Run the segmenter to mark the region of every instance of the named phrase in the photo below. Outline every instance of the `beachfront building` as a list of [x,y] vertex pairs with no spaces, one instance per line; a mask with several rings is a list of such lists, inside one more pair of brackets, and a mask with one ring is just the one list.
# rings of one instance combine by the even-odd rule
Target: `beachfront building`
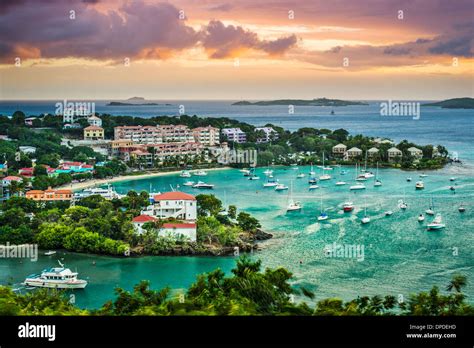
[[206,126],[208,127],[199,127],[192,129],[193,134],[194,138],[195,141],[207,147],[211,147],[214,146],[219,145],[220,141],[219,140],[219,129],[211,126]]
[[238,143],[245,143],[246,141],[246,133],[244,132],[239,128],[225,128],[221,130],[221,133],[226,137],[228,141],[230,141]]
[[46,190],[31,190],[26,192],[25,196],[27,199],[31,199],[37,201],[70,201],[73,196],[72,190],[67,189],[63,189],[55,190],[50,187]]
[[87,120],[87,121],[91,126],[102,127],[102,122],[101,118],[98,117],[94,115],[91,115]]
[[356,147],[352,147],[352,148],[348,150],[346,154],[348,159],[354,159],[359,157],[362,156],[363,151],[360,149]]
[[92,165],[89,165],[85,163],[79,162],[63,161],[54,171],[55,174],[66,173],[82,173],[93,172],[94,169]]
[[263,132],[264,136],[262,137],[257,137],[257,143],[267,143],[271,141],[279,139],[278,138],[278,132],[276,131],[271,127],[257,127],[256,126],[255,131]]
[[103,140],[104,138],[104,130],[102,127],[96,126],[89,126],[83,129],[84,136],[84,140]]
[[340,156],[344,156],[345,152],[346,154],[347,146],[341,143],[336,145],[332,148],[332,151],[333,155]]
[[181,236],[190,241],[195,242],[197,239],[197,227],[196,223],[192,222],[185,222],[179,223],[164,223],[159,230],[158,235],[164,237],[171,237],[176,238]]
[[115,157],[119,157],[120,153],[120,148],[126,148],[130,147],[134,145],[133,141],[129,140],[112,140],[109,145],[109,153],[110,155]]
[[388,159],[389,161],[393,161],[397,158],[400,157],[401,159],[402,155],[402,151],[396,148],[397,147],[393,147],[387,150]]
[[137,234],[140,235],[146,231],[143,227],[144,224],[150,222],[155,222],[159,220],[154,217],[149,215],[143,215],[143,214],[136,217],[132,219],[132,224]]
[[378,155],[379,151],[380,150],[375,147],[371,147],[373,148],[370,148],[367,152],[368,157],[371,158],[376,157],[374,156]]
[[152,199],[153,203],[144,209],[141,214],[163,219],[172,218],[189,221],[195,221],[197,218],[197,203],[196,199],[193,195],[177,191],[168,192],[156,195]]
[[415,147],[411,147],[407,149],[407,150],[411,156],[417,159],[421,159],[423,156],[423,152],[422,150]]
[[139,144],[158,144],[166,142],[190,142],[194,141],[194,136],[192,131],[185,125],[161,125],[157,126],[120,126],[114,128],[114,140],[129,140]]

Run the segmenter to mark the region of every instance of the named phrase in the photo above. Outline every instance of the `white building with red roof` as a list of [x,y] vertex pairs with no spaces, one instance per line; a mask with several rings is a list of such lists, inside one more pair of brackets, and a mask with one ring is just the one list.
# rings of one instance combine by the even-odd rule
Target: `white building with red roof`
[[22,178],[17,176],[7,176],[2,179],[2,185],[5,186],[9,186],[13,181],[18,182],[18,183],[22,181]]
[[153,222],[158,220],[152,216],[142,214],[134,218],[133,217],[132,223],[136,232],[140,235],[141,234],[146,231],[143,229],[143,225],[148,222]]
[[175,237],[182,236],[191,241],[195,242],[197,238],[196,233],[196,223],[192,222],[184,222],[182,223],[164,223],[160,229],[158,235],[164,237]]
[[153,198],[153,203],[142,211],[141,214],[163,219],[172,218],[189,221],[195,221],[197,218],[197,203],[196,199],[193,195],[178,191],[173,191],[155,195]]

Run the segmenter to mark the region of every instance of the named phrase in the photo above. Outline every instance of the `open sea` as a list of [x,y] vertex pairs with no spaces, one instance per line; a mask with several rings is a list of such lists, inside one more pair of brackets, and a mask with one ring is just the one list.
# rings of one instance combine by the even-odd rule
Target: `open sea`
[[[474,300],[474,110],[451,110],[432,107],[421,108],[421,116],[418,121],[408,117],[379,116],[379,102],[372,102],[367,106],[337,107],[295,107],[295,114],[289,114],[286,106],[231,106],[231,101],[159,101],[172,106],[108,107],[105,101],[97,101],[95,111],[119,115],[132,115],[150,117],[157,115],[177,115],[179,104],[185,105],[185,114],[214,117],[225,116],[256,125],[271,123],[290,130],[305,127],[337,129],[344,128],[353,134],[387,137],[397,141],[405,139],[421,144],[441,144],[456,152],[463,163],[449,166],[441,170],[426,172],[425,190],[415,192],[415,184],[420,173],[388,169],[379,169],[379,177],[384,185],[375,188],[371,179],[366,182],[367,190],[355,192],[349,191],[349,185],[354,184],[354,168],[343,168],[349,172],[343,176],[337,167],[331,172],[332,180],[319,183],[320,189],[308,191],[307,177],[296,180],[297,173],[309,173],[309,167],[300,167],[298,171],[287,167],[274,167],[274,178],[287,185],[293,184],[293,198],[303,204],[302,212],[285,213],[289,192],[276,192],[270,188],[263,188],[263,168],[256,170],[262,180],[249,181],[237,170],[211,171],[204,180],[215,185],[213,193],[222,200],[254,215],[261,221],[263,229],[274,234],[274,238],[262,244],[263,249],[251,256],[261,259],[264,267],[285,267],[293,273],[295,287],[303,286],[315,292],[316,300],[328,297],[339,297],[347,300],[364,295],[403,295],[405,299],[413,292],[430,289],[433,284],[444,288],[454,273],[466,274],[469,282],[465,290],[470,303]],[[162,257],[122,258],[59,252],[67,267],[80,271],[80,277],[88,279],[89,284],[86,289],[75,292],[78,306],[95,308],[114,297],[114,287],[119,286],[130,290],[139,280],[148,279],[154,289],[169,286],[178,292],[191,284],[197,274],[210,271],[218,267],[229,273],[235,263],[235,257]],[[0,284],[10,284],[17,289],[25,277],[55,264],[56,257],[40,256],[39,261],[0,259]],[[172,175],[147,179],[133,180],[113,184],[118,193],[126,193],[129,189],[161,191],[169,190],[170,185],[186,192],[197,194],[196,189],[181,186],[185,179]],[[32,115],[54,111],[54,102],[16,102],[2,101],[0,105],[0,114],[10,115],[18,109]],[[324,247],[333,243],[364,247],[363,258],[338,258],[326,257]],[[442,215],[446,228],[437,232],[427,231],[426,226],[432,218],[427,217],[424,223],[419,223],[416,217],[427,209],[432,199],[434,204],[434,210]],[[354,202],[356,209],[351,213],[342,213],[341,204],[348,200]],[[322,205],[330,217],[324,222],[316,221]],[[365,207],[371,220],[366,226],[360,223]],[[405,212],[397,207],[401,198],[409,204]],[[456,194],[449,190],[451,176],[455,178]],[[337,180],[348,181],[347,186],[334,186]],[[466,207],[466,213],[458,213],[460,203]],[[387,209],[394,212],[392,216],[384,216]],[[413,178],[412,182],[405,181],[408,176]]]

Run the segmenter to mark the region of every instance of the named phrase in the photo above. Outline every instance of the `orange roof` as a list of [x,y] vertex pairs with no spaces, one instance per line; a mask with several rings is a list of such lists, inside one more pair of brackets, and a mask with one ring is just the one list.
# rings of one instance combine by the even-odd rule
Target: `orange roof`
[[72,194],[72,191],[68,189],[59,189],[61,190],[56,190],[55,193],[58,194]]
[[83,129],[86,130],[103,130],[103,129],[102,127],[94,126],[89,126]]
[[168,192],[154,196],[154,200],[156,201],[165,200],[191,200],[193,201],[197,199],[193,196],[193,195],[182,192],[176,191],[171,191],[173,192]]
[[142,222],[147,222],[154,221],[157,219],[153,217],[148,215],[140,215],[134,218],[133,218],[132,222],[137,222],[141,223]]
[[194,223],[164,223],[163,226],[163,228],[196,228],[196,224]]
[[45,192],[41,190],[29,190],[31,191],[27,191],[26,194],[26,195],[33,194],[41,194]]

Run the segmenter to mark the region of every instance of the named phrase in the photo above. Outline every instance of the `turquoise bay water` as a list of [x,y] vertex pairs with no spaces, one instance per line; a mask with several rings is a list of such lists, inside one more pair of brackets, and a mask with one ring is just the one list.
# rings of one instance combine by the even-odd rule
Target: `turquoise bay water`
[[[474,179],[464,167],[450,166],[442,170],[431,172],[424,179],[426,190],[415,191],[415,183],[420,173],[386,169],[378,171],[384,186],[375,188],[371,179],[366,182],[367,191],[350,192],[348,186],[354,182],[354,168],[346,168],[349,174],[341,175],[336,167],[332,172],[333,180],[319,183],[320,189],[309,192],[307,178],[295,179],[298,172],[308,173],[310,167],[300,167],[300,171],[285,167],[274,167],[275,178],[288,185],[293,182],[293,198],[302,202],[303,208],[301,212],[286,213],[288,192],[275,192],[272,188],[263,188],[263,170],[258,168],[262,180],[249,181],[237,170],[210,171],[205,181],[216,185],[212,193],[231,204],[256,216],[266,230],[274,234],[273,239],[263,243],[263,250],[252,254],[262,260],[264,267],[284,266],[294,274],[293,284],[315,290],[316,299],[333,296],[349,299],[359,295],[390,294],[408,296],[411,292],[425,290],[436,284],[444,287],[454,273],[460,272],[474,280],[473,259],[474,204],[472,199],[474,192]],[[112,297],[114,287],[119,286],[129,289],[141,279],[150,279],[153,288],[169,286],[178,291],[192,283],[196,275],[219,267],[227,272],[235,265],[235,258],[187,257],[151,257],[122,259],[92,255],[60,254],[67,266],[77,270],[90,282],[85,291],[76,291],[77,303],[85,307],[96,307]],[[4,260],[0,261],[0,272],[2,284],[9,282],[17,284],[27,275],[55,263],[55,258],[42,256],[38,262]],[[113,186],[119,192],[149,190],[151,183],[153,191],[164,191],[181,184],[186,180],[175,175],[117,183]],[[364,261],[353,258],[326,258],[323,249],[326,245],[334,243],[364,246]],[[434,200],[435,211],[442,214],[446,229],[436,232],[427,232],[425,224],[417,223],[417,216],[428,208],[430,197]],[[322,223],[317,221],[321,197],[330,219]],[[342,213],[341,204],[348,200],[354,201],[356,208],[353,213]],[[367,226],[360,223],[365,204],[371,221]],[[180,186],[180,190],[194,194],[211,192]],[[404,198],[408,205],[406,212],[397,208],[398,200]],[[456,194],[449,190],[451,176],[456,176]],[[473,300],[474,290],[472,282],[465,291]],[[462,201],[468,210],[461,215],[457,209]],[[347,181],[349,185],[336,187],[335,182],[340,179]],[[394,210],[391,218],[384,215],[385,210]],[[412,176],[413,182],[406,182],[406,176]]]

